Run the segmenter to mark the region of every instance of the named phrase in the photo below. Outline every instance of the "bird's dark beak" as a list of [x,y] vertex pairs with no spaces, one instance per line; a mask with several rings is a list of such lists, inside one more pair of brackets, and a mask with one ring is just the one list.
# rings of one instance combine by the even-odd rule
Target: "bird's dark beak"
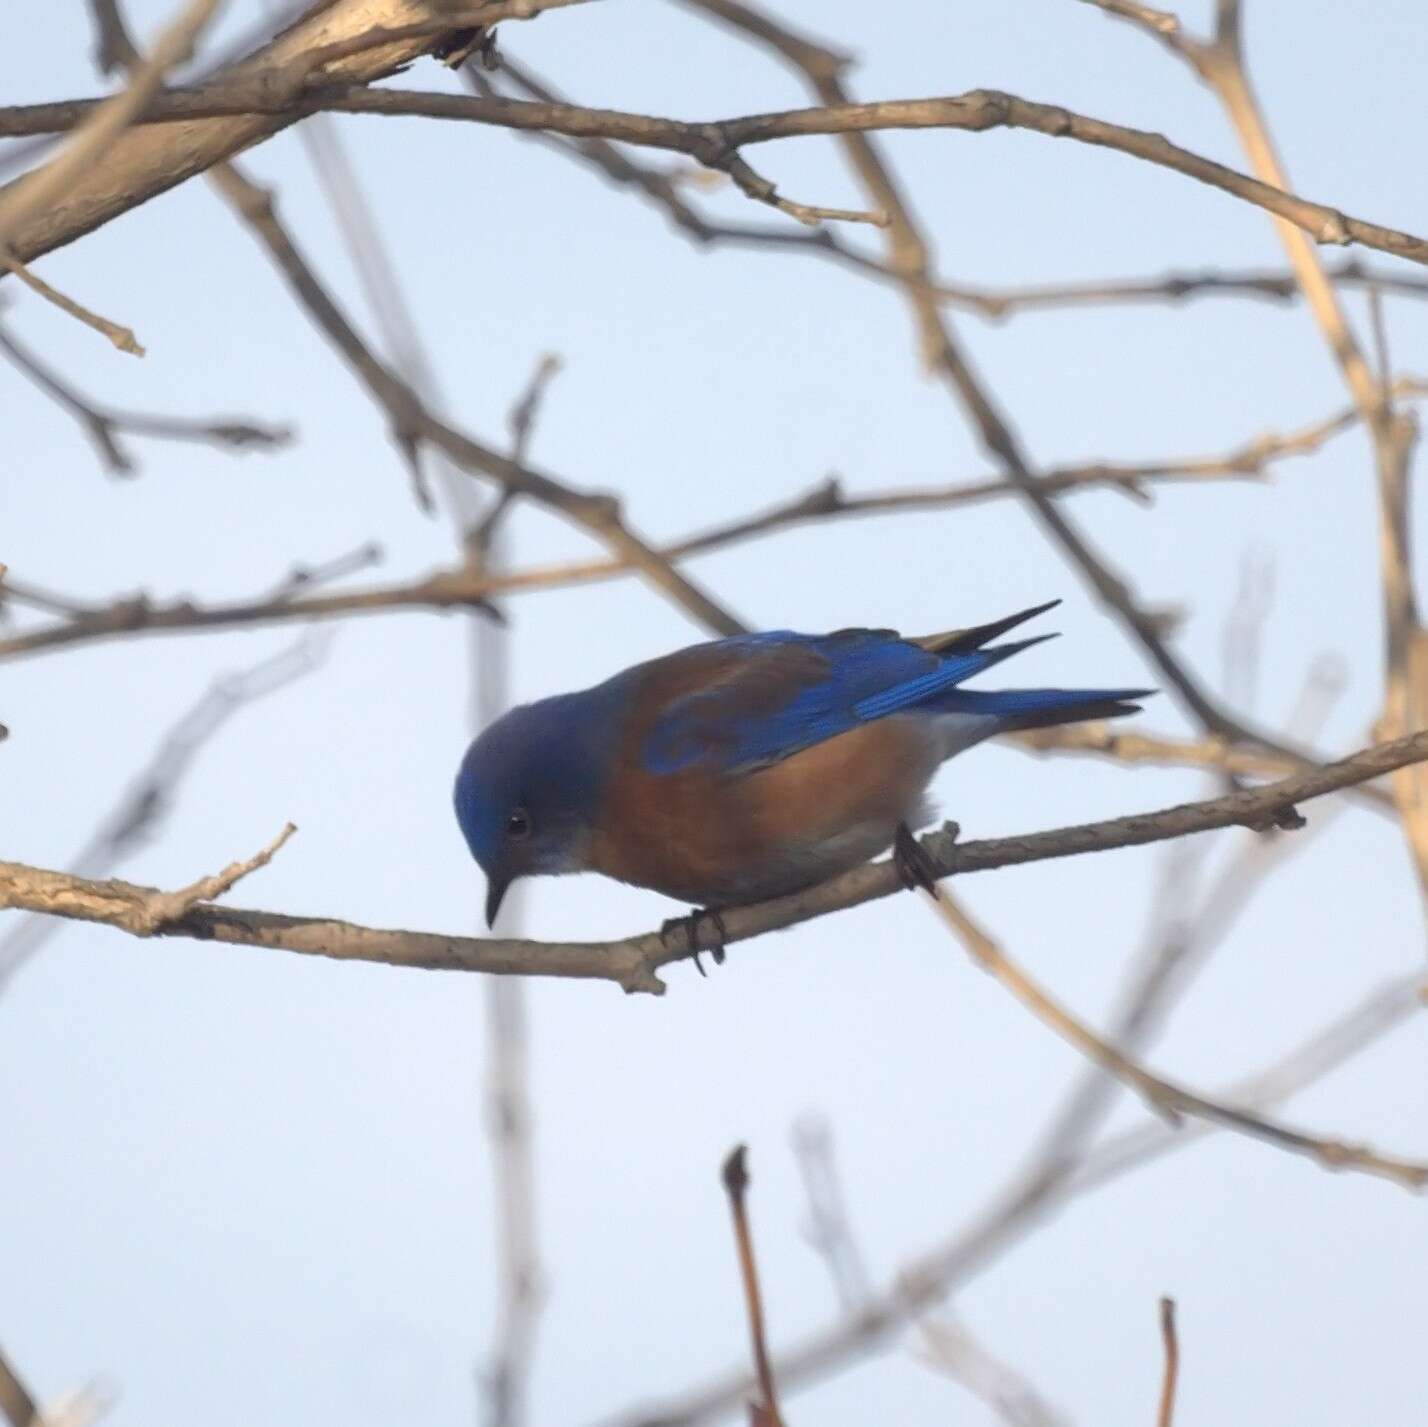
[[488,877],[488,890],[485,910],[488,929],[492,927],[502,902],[510,885],[510,879],[492,876]]

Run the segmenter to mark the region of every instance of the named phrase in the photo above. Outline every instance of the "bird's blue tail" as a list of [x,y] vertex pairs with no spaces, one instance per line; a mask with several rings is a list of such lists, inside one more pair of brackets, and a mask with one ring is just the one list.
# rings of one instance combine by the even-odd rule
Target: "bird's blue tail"
[[1117,689],[1079,690],[1048,688],[984,691],[957,688],[949,690],[927,705],[949,713],[996,717],[1004,729],[1025,729],[1122,716],[1138,712],[1141,706],[1135,701],[1156,692],[1148,689]]

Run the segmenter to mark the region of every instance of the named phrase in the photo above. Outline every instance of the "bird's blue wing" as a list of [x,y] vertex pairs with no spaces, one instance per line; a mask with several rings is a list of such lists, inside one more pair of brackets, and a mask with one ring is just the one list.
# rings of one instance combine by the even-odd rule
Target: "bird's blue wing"
[[1035,640],[941,655],[886,630],[852,629],[819,636],[780,631],[732,637],[670,657],[688,661],[688,678],[674,680],[676,690],[656,715],[643,742],[642,761],[651,773],[673,773],[701,764],[723,774],[743,773],[773,763],[868,722],[927,702]]

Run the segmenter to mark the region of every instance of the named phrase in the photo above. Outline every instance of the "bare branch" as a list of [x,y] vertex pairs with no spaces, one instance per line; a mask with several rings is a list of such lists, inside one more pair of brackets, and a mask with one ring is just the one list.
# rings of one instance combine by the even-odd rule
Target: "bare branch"
[[1181,25],[1178,17],[1172,13],[1158,10],[1148,6],[1136,3],[1132,0],[1083,0],[1083,3],[1092,4],[1114,16],[1130,20],[1146,28],[1159,37],[1174,36],[1180,32]]
[[[266,696],[305,676],[320,665],[325,646],[309,636],[283,651],[244,670],[219,677],[164,734],[152,754],[69,865],[71,874],[88,879],[103,878],[136,850],[153,840],[176,799],[184,774],[227,721],[248,704]],[[20,967],[38,952],[45,938],[64,924],[58,919],[35,915],[25,918],[0,941],[0,994]]]
[[98,162],[141,113],[159,89],[168,70],[189,57],[200,33],[212,18],[221,0],[191,0],[158,38],[150,55],[132,68],[126,89],[98,103],[82,122],[70,143],[47,165],[0,192],[0,243],[22,260],[34,255],[25,248],[25,228],[74,188],[80,175],[99,166]]
[[956,1381],[988,1405],[1008,1427],[1068,1427],[1066,1418],[1052,1407],[1019,1371],[979,1342],[960,1319],[945,1316],[918,1320],[923,1345],[916,1355],[918,1360]]
[[[513,570],[473,570],[468,564],[410,582],[298,601],[263,599],[206,607],[187,599],[158,604],[145,596],[126,596],[103,605],[60,608],[69,618],[63,623],[0,639],[0,658],[136,633],[191,632],[209,628],[406,609],[442,610],[485,606],[491,596],[601,580],[634,572],[632,560],[616,557]],[[1020,488],[1005,478],[987,477],[968,482],[886,490],[864,495],[846,493],[834,477],[798,496],[744,518],[689,534],[655,552],[670,564],[796,526],[830,520],[958,508],[1016,494]],[[1273,461],[1311,454],[1357,421],[1356,409],[1350,408],[1290,433],[1267,432],[1222,454],[1130,464],[1105,462],[1052,468],[1039,478],[1044,491],[1058,495],[1107,488],[1148,500],[1151,485],[1221,479],[1262,479]],[[1290,753],[1233,751],[1225,738],[1213,737],[1198,744],[1157,740],[1154,749],[1138,734],[1123,734],[1097,724],[1042,730],[1016,737],[1027,748],[1101,752],[1129,760],[1228,766],[1226,759],[1248,772],[1279,772],[1298,763]],[[1394,384],[1394,392],[1416,400],[1428,394],[1428,381],[1405,377]]]
[[1173,1427],[1174,1412],[1179,1368],[1179,1346],[1176,1326],[1175,1301],[1169,1297],[1162,1297],[1159,1306],[1159,1318],[1165,1358],[1163,1379],[1157,1419],[1157,1427]]
[[126,71],[140,62],[141,56],[130,36],[116,0],[90,0],[90,8],[96,31],[95,64],[102,74]]
[[[261,81],[249,93],[237,83],[194,95],[174,92],[150,104],[148,117],[161,120],[272,113],[292,120],[316,111],[418,116],[561,134],[574,138],[599,138],[684,153],[710,168],[727,173],[748,196],[811,224],[826,218],[888,225],[889,212],[820,209],[787,202],[740,157],[743,147],[789,137],[858,134],[891,129],[953,129],[977,132],[1013,128],[1114,150],[1179,173],[1259,207],[1300,228],[1316,242],[1343,245],[1356,243],[1421,264],[1428,264],[1428,240],[1358,218],[1255,179],[1171,143],[1164,136],[1103,121],[999,91],[974,89],[961,95],[857,104],[829,99],[821,107],[694,123],[617,111],[421,91],[355,88],[338,93],[312,92],[295,102],[286,96],[265,97]],[[65,101],[51,106],[30,106],[0,118],[0,136],[59,126],[84,111],[85,101]]]
[[214,170],[214,181],[267,250],[305,311],[335,346],[391,421],[395,442],[411,455],[419,442],[430,442],[464,470],[486,474],[507,489],[552,509],[593,534],[616,555],[627,560],[697,620],[722,635],[742,632],[745,626],[678,571],[624,524],[614,497],[582,492],[486,447],[430,414],[413,390],[370,352],[277,219],[271,194],[249,182],[228,164]]
[[[848,1224],[841,1182],[834,1163],[830,1128],[821,1118],[804,1117],[793,1129],[794,1152],[804,1182],[809,1211],[808,1239],[829,1267],[845,1315],[855,1322],[873,1294],[867,1271]],[[962,1322],[949,1316],[938,1319],[924,1316],[918,1324],[923,1343],[918,1359],[953,1379],[993,1409],[1011,1427],[1065,1427],[1064,1419],[1018,1371],[982,1345]]]
[[[921,352],[929,368],[943,376],[951,394],[974,425],[983,446],[1018,488],[1049,535],[1067,554],[1102,601],[1121,620],[1206,732],[1300,758],[1304,755],[1237,720],[1217,704],[1165,640],[1163,622],[1141,605],[1135,594],[1041,484],[1009,420],[968,361],[930,291],[930,250],[892,173],[868,134],[847,130],[842,137],[844,148],[870,196],[890,214],[889,263],[903,278],[901,285],[913,312]],[[773,22],[740,0],[684,0],[690,8],[713,15],[737,29],[764,39]],[[823,65],[800,65],[811,88],[825,106],[845,106],[848,100],[837,74]],[[997,115],[1005,115],[1007,96],[994,96]],[[1054,125],[1048,132],[1060,134],[1068,130]],[[795,53],[786,46],[774,46],[787,55]]]
[[734,1228],[737,1254],[745,1300],[759,1396],[750,1406],[750,1427],[784,1427],[781,1416],[765,1338],[764,1319],[756,1262],[747,1210],[746,1199],[749,1177],[746,1166],[747,1150],[743,1144],[734,1148],[724,1161],[721,1178],[729,1201]]
[[1428,1185],[1428,1165],[1381,1155],[1365,1147],[1299,1132],[1253,1113],[1211,1100],[1153,1074],[1118,1050],[1048,995],[945,891],[938,889],[930,899],[980,968],[988,972],[1051,1029],[1095,1063],[1141,1094],[1150,1106],[1176,1123],[1181,1114],[1201,1118],[1311,1159],[1326,1169],[1350,1169],[1379,1177],[1415,1191]]
[[[1428,989],[1417,974],[1386,981],[1278,1062],[1229,1086],[1216,1097],[1224,1102],[1254,1111],[1271,1108],[1377,1043],[1380,1038],[1423,1009]],[[1216,1130],[1208,1121],[1173,1128],[1160,1124],[1150,1124],[1109,1137],[1096,1146],[1074,1170],[1064,1188],[1065,1197],[1078,1197],[1133,1169],[1186,1146]]]
[[267,426],[242,418],[211,420],[153,415],[99,407],[76,391],[0,325],[0,353],[76,420],[95,446],[107,470],[117,474],[130,474],[137,464],[118,438],[122,434],[213,444],[242,454],[254,449],[273,450],[291,441],[290,428]]
[[[486,1109],[493,1156],[498,1209],[493,1229],[500,1270],[497,1323],[492,1351],[480,1372],[485,1419],[494,1427],[519,1427],[526,1419],[526,1400],[537,1325],[545,1291],[536,1230],[536,1192],[525,987],[518,977],[492,977],[486,983],[487,1033]],[[348,247],[392,366],[426,404],[442,405],[437,379],[376,218],[330,121],[315,115],[299,131]],[[473,525],[474,489],[463,473],[440,454],[437,463],[466,568],[475,577],[487,572],[500,511],[510,507],[506,492],[491,500],[487,517]],[[506,705],[504,631],[499,622],[477,620],[469,623],[471,703],[479,726],[493,719]],[[512,457],[520,463],[527,455],[538,405],[559,361],[543,357],[512,413]]]
[[[15,205],[28,204],[27,187],[48,170],[27,174],[0,189],[0,233],[6,234],[13,253],[24,263],[61,246],[291,124],[290,116],[252,115],[187,123],[162,131],[152,128],[131,128],[112,143],[103,164],[87,166],[67,188],[64,203],[38,208],[30,222],[16,223]],[[239,80],[255,70],[281,73],[303,63],[304,56],[382,23],[398,24],[428,14],[421,0],[331,0],[308,6],[304,18],[278,33],[269,44],[225,75]],[[419,37],[368,50],[333,65],[328,77],[334,83],[363,83],[391,74],[425,52],[432,40]]]
[[[1299,225],[1280,212],[1275,225],[1300,288],[1372,438],[1380,500],[1380,542],[1386,630],[1387,695],[1380,735],[1389,737],[1421,725],[1428,716],[1428,636],[1423,629],[1413,591],[1410,543],[1405,494],[1416,434],[1415,423],[1394,411],[1386,368],[1378,377],[1372,372],[1316,251]],[[1290,184],[1244,62],[1239,0],[1218,0],[1214,38],[1208,42],[1184,42],[1175,47],[1217,95],[1258,179],[1287,191]],[[1428,780],[1411,771],[1395,778],[1393,787],[1423,897],[1428,901]]]
[[[1177,1152],[1216,1132],[1216,1126],[1200,1120],[1172,1128],[1159,1121],[1105,1139],[1077,1171],[1044,1196],[1027,1189],[1017,1201],[975,1221],[949,1243],[908,1264],[859,1314],[815,1332],[775,1359],[774,1368],[786,1393],[884,1346],[893,1334],[971,1276],[1026,1229],[1033,1219],[1044,1220],[1053,1210],[1154,1159]],[[1218,1097],[1227,1103],[1267,1110],[1374,1045],[1391,1030],[1422,1011],[1428,991],[1418,975],[1388,981],[1275,1064],[1226,1088]],[[603,1427],[693,1427],[728,1412],[742,1400],[752,1385],[745,1374],[724,1374],[680,1397],[601,1420]]]
[[[1303,296],[1292,272],[1262,270],[1240,271],[1207,270],[1198,272],[1173,272],[1156,277],[1033,285],[1015,288],[984,289],[934,284],[933,292],[954,306],[960,306],[995,320],[1030,311],[1068,310],[1085,306],[1121,303],[1182,303],[1188,299],[1228,296],[1287,302]],[[1326,274],[1335,285],[1361,287],[1379,286],[1395,295],[1419,299],[1428,298],[1428,282],[1412,275],[1370,269],[1354,257],[1325,267]]]
[[841,1181],[834,1162],[831,1127],[822,1116],[804,1115],[796,1122],[790,1135],[795,1157],[803,1181],[809,1216],[805,1235],[812,1247],[825,1262],[844,1313],[853,1314],[870,1295],[870,1280],[866,1264],[850,1230]]
[[[736,246],[780,253],[821,257],[865,278],[896,284],[913,280],[889,264],[847,245],[833,228],[803,232],[778,225],[764,226],[719,222],[708,219],[686,201],[675,173],[637,162],[607,139],[571,139],[538,131],[525,131],[527,137],[598,170],[616,185],[637,190],[666,212],[678,232],[700,246]],[[935,301],[996,321],[1030,311],[1051,311],[1114,303],[1183,302],[1197,297],[1232,296],[1286,302],[1303,295],[1292,273],[1265,271],[1233,272],[1209,270],[1197,272],[1172,272],[1159,277],[1077,282],[994,289],[930,278],[918,283]],[[1337,284],[1360,286],[1374,283],[1393,294],[1428,299],[1428,280],[1407,274],[1369,269],[1354,257],[1326,269]],[[497,68],[523,96],[547,103],[569,103],[549,82],[507,56],[500,56]],[[475,92],[486,97],[500,97],[481,68],[468,64],[462,71]]]
[[[106,924],[139,935],[175,935],[384,964],[604,980],[630,991],[663,992],[657,969],[718,945],[727,945],[896,893],[904,886],[891,860],[869,864],[802,892],[722,913],[723,930],[705,922],[675,945],[659,931],[617,942],[545,943],[374,929],[325,918],[238,910],[204,904],[154,926],[148,910],[169,894],[119,881],[97,882],[14,863],[0,863],[0,908],[13,907]],[[1236,825],[1259,829],[1300,824],[1296,805],[1428,758],[1427,730],[1259,788],[1147,813],[1020,836],[957,844],[953,828],[926,836],[921,844],[939,877],[1151,843]]]
[[93,170],[159,88],[168,69],[189,57],[200,33],[212,17],[221,0],[192,0],[160,36],[150,57],[141,61],[124,31],[113,0],[94,9],[101,28],[101,55],[133,61],[128,88],[113,97],[98,102],[76,129],[73,139],[46,167],[28,175],[0,193],[0,263],[39,295],[108,338],[121,351],[141,356],[145,353],[131,329],[96,315],[44,282],[25,268],[23,231],[36,217],[52,209],[75,185],[83,171]]
[[0,237],[0,265],[16,276],[21,282],[42,299],[104,336],[120,351],[143,357],[145,349],[138,341],[132,329],[103,317],[80,304],[34,274],[7,249]]

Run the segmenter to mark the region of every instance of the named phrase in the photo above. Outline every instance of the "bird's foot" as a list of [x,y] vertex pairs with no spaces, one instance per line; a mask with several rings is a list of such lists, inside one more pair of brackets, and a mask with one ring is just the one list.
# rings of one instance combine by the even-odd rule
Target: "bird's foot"
[[938,867],[906,824],[900,822],[896,832],[893,847],[893,864],[903,885],[911,891],[921,888],[935,897],[937,888]]
[[714,908],[695,908],[688,915],[668,919],[661,926],[660,935],[663,942],[668,946],[672,936],[679,931],[683,932],[688,952],[701,976],[707,975],[699,957],[698,937],[700,920],[706,918],[711,922],[719,937],[718,943],[710,948],[710,953],[716,965],[723,964],[726,955],[724,944],[728,934],[721,913]]

